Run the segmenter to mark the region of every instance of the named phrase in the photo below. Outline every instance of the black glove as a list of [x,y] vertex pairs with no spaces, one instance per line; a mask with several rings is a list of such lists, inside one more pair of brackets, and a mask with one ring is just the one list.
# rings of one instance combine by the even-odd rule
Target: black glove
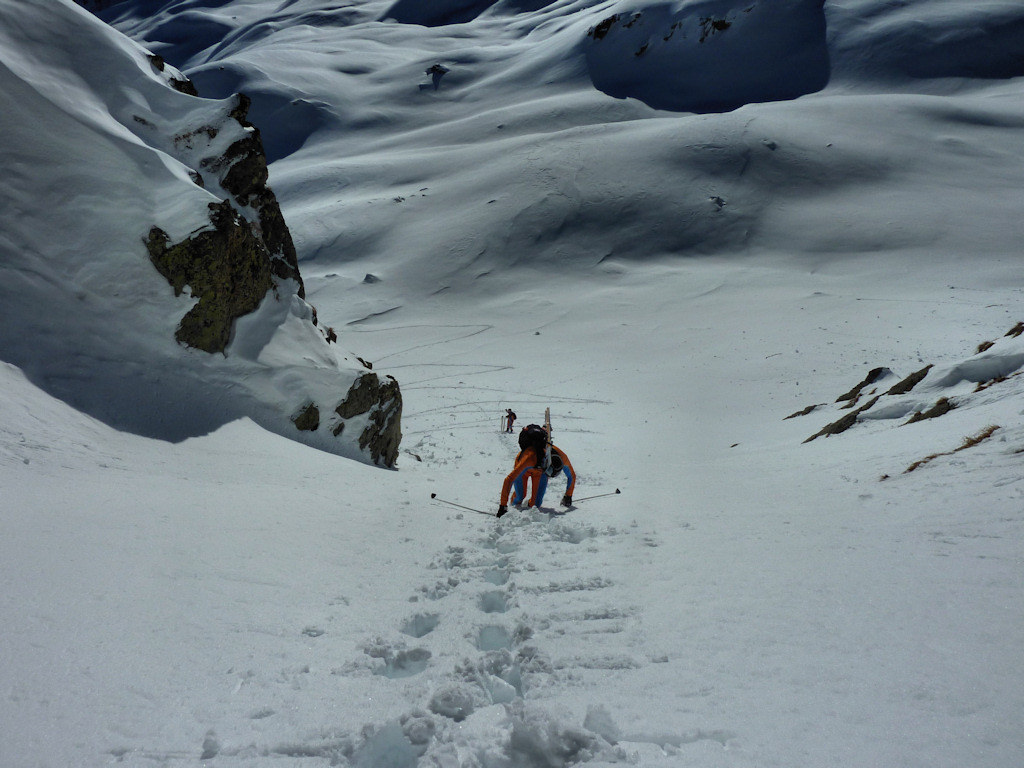
[[564,506],[568,507],[572,505],[572,497],[567,494],[563,496],[561,503]]
[[496,515],[497,518],[500,518],[508,512],[507,506],[503,504],[499,506],[499,509]]

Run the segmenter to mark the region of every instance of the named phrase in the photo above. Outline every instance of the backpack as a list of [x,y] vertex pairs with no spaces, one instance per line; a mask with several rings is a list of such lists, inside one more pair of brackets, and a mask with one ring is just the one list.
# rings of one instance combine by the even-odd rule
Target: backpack
[[546,447],[548,443],[547,434],[542,426],[535,424],[529,424],[521,430],[518,440],[521,449],[533,448],[535,453],[538,458],[539,463],[543,463]]

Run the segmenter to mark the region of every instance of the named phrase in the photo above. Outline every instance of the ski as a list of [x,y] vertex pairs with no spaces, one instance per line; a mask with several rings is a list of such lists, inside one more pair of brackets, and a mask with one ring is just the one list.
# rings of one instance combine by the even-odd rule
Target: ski
[[544,470],[547,471],[551,464],[551,453],[552,433],[550,417],[550,409],[549,407],[545,409],[545,415],[544,428],[547,438],[547,442],[545,452]]

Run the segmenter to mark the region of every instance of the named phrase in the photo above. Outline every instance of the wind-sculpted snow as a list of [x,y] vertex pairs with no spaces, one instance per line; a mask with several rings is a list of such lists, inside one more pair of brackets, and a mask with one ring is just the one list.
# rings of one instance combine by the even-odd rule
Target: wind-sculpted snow
[[432,26],[461,23],[473,20],[493,4],[495,0],[439,0],[438,2],[424,3],[419,0],[398,0],[384,13],[384,19],[393,19],[402,23]]
[[885,0],[866,0],[858,4],[836,3],[829,20],[842,30],[843,34],[835,36],[833,44],[838,67],[843,74],[887,80],[902,78],[979,78],[1000,79],[1024,76],[1024,57],[1020,53],[1021,41],[1024,37],[1024,7],[1019,3],[996,0],[976,0],[967,3],[956,0],[932,0],[928,2],[892,3]]
[[[372,272],[382,281],[359,297],[373,313],[403,304],[383,297],[392,290],[438,291],[484,285],[487,277],[522,265],[599,271],[612,262],[783,250],[815,260],[820,253],[872,253],[883,240],[909,248],[999,248],[989,235],[975,239],[962,219],[965,197],[993,220],[1015,220],[1012,194],[994,190],[972,171],[980,154],[1012,157],[1021,151],[1011,130],[984,136],[965,125],[1014,125],[1020,117],[1007,100],[968,89],[949,99],[947,80],[913,75],[899,61],[915,35],[914,62],[960,61],[964,51],[1013,63],[1016,10],[987,2],[972,10],[951,3],[794,0],[783,2],[556,2],[541,4],[409,3],[369,0],[341,8],[316,0],[278,5],[191,2],[181,5],[137,6],[126,0],[102,12],[121,29],[152,46],[189,74],[202,94],[223,98],[238,90],[248,93],[275,173],[273,184],[296,235],[300,260],[342,289]],[[173,29],[177,12],[204,13],[231,29],[200,51],[181,43]],[[880,188],[894,179],[913,180],[913,193],[900,197],[898,217],[879,203]],[[978,46],[957,42],[971,28],[1007,30],[998,46]],[[1024,183],[1012,163],[1000,163],[1007,190]],[[899,83],[900,94],[875,95],[880,82]],[[810,209],[817,225],[809,229],[792,217]],[[375,268],[400,253],[402,270]],[[922,142],[935,148],[922,163]],[[459,8],[469,17],[451,24]]]

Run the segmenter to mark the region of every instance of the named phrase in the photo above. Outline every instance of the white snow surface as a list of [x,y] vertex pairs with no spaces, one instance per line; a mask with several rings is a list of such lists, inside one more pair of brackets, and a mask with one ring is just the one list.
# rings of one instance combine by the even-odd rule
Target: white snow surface
[[[1024,765],[1024,336],[1004,335],[1023,319],[1024,165],[1024,5],[996,0],[611,2],[520,0],[485,2],[195,0],[101,3],[100,22],[66,0],[9,0],[0,7],[0,284],[0,766],[324,766],[521,768],[571,765],[1000,768]],[[201,224],[210,193],[191,185],[186,165],[131,119],[143,109],[161,137],[221,109],[234,90],[246,91],[272,160],[270,178],[298,247],[308,302],[350,348],[402,384],[404,446],[396,472],[326,452],[257,425],[255,402],[280,404],[355,370],[315,336],[306,303],[294,297],[241,320],[229,356],[208,361],[173,344],[182,306],[147,260],[137,223],[188,232]],[[554,437],[579,472],[573,507],[561,507],[562,479],[554,479],[542,507],[492,517],[518,445],[499,425],[505,407],[536,423],[550,407]],[[759,55],[788,48],[775,36],[759,50],[769,7],[796,56],[825,31],[828,79],[788,100],[785,82],[765,91]],[[731,51],[719,85],[745,104],[729,112],[664,111],[720,72],[700,65],[701,45]],[[657,25],[730,20],[675,56]],[[204,100],[170,91],[142,48],[194,79]],[[890,369],[848,410],[835,401],[875,368]],[[633,90],[622,100],[600,90],[594,72],[612,72]],[[804,441],[877,397],[848,431]],[[596,41],[587,33],[614,14],[639,20]],[[941,417],[905,424],[944,397],[957,407]],[[923,380],[907,394],[885,393],[928,365]],[[641,20],[658,49],[635,57]]]

